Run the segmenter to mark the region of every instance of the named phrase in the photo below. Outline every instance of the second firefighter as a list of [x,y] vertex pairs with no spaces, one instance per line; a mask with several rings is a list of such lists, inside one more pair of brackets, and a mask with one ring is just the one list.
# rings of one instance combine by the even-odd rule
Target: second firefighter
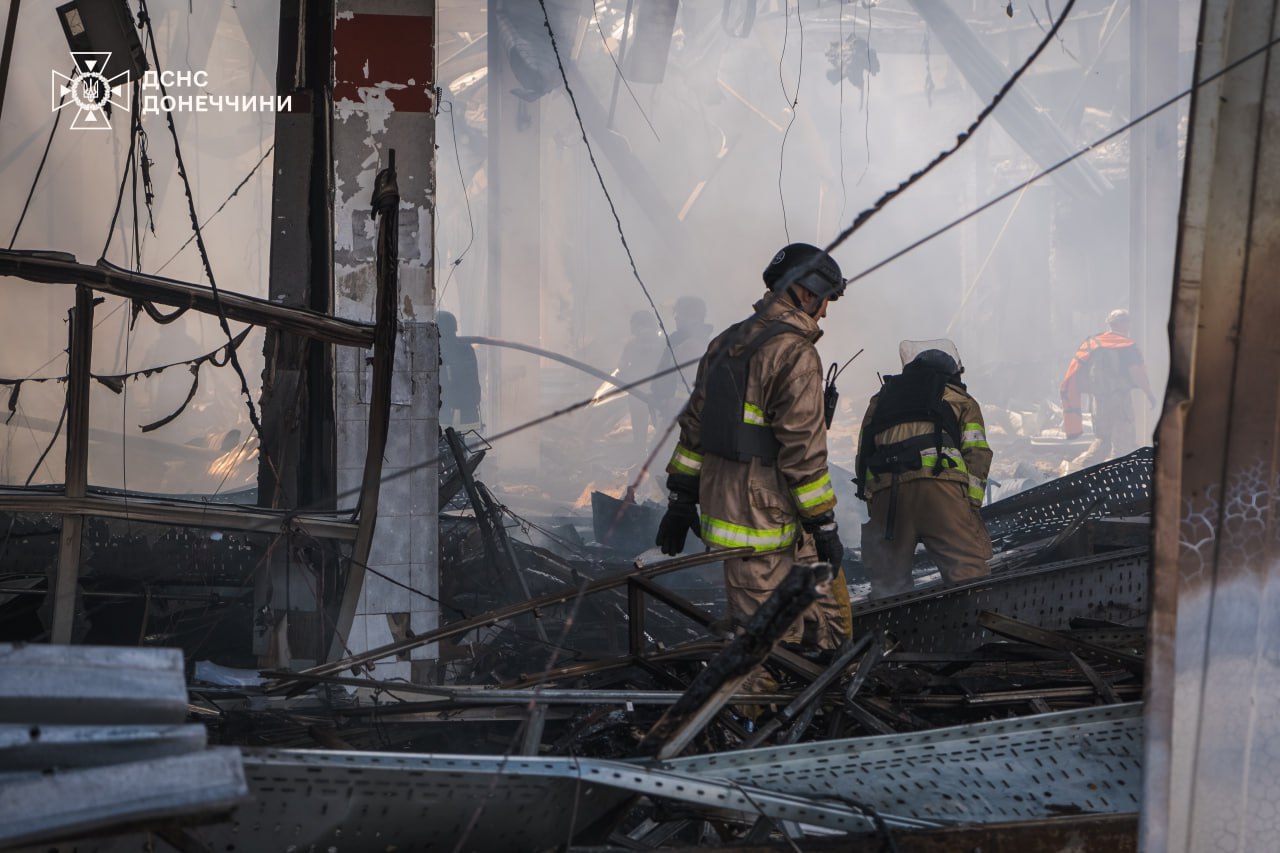
[[917,545],[922,543],[947,582],[958,582],[988,575],[991,542],[979,513],[992,457],[980,408],[960,378],[963,370],[953,344],[946,340],[920,342],[904,341],[900,347],[902,374],[885,377],[883,388],[871,400],[863,420],[856,466],[859,494],[868,501],[870,519],[862,529],[862,555],[874,598],[912,590],[911,564]]

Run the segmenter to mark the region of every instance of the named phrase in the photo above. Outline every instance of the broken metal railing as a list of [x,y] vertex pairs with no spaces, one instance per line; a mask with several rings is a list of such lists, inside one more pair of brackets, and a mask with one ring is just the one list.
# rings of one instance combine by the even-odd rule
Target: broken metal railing
[[[66,461],[62,494],[35,493],[16,489],[0,491],[0,512],[56,512],[64,517],[51,595],[54,603],[51,638],[57,644],[71,641],[84,517],[94,515],[194,526],[284,532],[299,523],[318,536],[354,541],[353,554],[362,565],[373,529],[374,510],[362,500],[357,520],[345,521],[329,516],[259,508],[212,507],[174,501],[89,493],[88,481],[90,364],[92,351],[95,292],[204,313],[287,332],[332,345],[375,347],[375,391],[380,383],[389,385],[395,334],[395,310],[379,311],[376,325],[355,322],[236,293],[219,293],[194,283],[131,272],[101,259],[97,265],[79,264],[73,255],[61,252],[0,250],[0,276],[12,276],[35,282],[75,285],[76,297],[69,323]],[[390,403],[386,393],[375,397],[370,420],[371,451],[366,461],[365,483],[380,481],[381,447],[372,453],[374,426],[380,421],[384,435]],[[390,265],[394,278],[394,247]],[[387,411],[377,411],[380,402]]]
[[325,675],[353,668],[435,642],[464,634],[474,629],[494,625],[514,617],[571,601],[580,595],[584,596],[626,585],[632,577],[651,578],[682,569],[749,555],[755,552],[750,546],[733,549],[712,551],[680,557],[641,567],[620,575],[585,582],[578,587],[562,590],[455,622],[426,633],[394,642],[357,654],[304,670],[288,678],[278,680],[266,688],[267,693],[276,693],[292,690],[302,676]]

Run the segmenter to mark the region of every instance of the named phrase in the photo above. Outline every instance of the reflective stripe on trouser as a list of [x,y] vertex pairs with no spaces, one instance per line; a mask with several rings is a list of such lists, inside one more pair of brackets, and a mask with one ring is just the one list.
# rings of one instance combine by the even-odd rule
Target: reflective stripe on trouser
[[870,519],[862,528],[862,557],[872,588],[871,597],[880,597],[910,590],[914,587],[911,572],[912,556],[918,543],[922,543],[946,581],[954,583],[990,575],[987,561],[992,555],[990,539],[976,507],[968,498],[966,484],[954,481],[920,478],[899,483],[894,537],[886,542],[884,533],[890,498],[887,490],[873,494],[869,507]]
[[700,517],[702,538],[706,544],[730,548],[737,548],[748,544],[758,552],[772,551],[790,546],[796,537],[797,525],[792,523],[776,528],[756,528],[735,524],[704,514]]
[[[760,605],[767,600],[795,562],[816,562],[817,556],[810,537],[804,536],[797,547],[741,559],[725,560],[724,567],[729,616],[736,622],[745,625]],[[851,634],[851,617],[848,587],[842,570],[832,582],[832,592],[814,602],[788,630],[780,641],[800,644],[809,633],[819,648],[836,649]]]

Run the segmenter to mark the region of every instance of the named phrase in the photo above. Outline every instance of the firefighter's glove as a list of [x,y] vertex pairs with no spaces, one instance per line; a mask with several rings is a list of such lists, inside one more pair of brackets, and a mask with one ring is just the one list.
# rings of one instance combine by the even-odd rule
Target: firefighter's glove
[[696,501],[684,494],[673,492],[669,499],[668,508],[660,522],[655,542],[665,555],[676,556],[683,552],[688,533],[692,531],[695,536],[701,537],[699,518]]
[[844,551],[843,545],[838,534],[838,526],[831,511],[816,517],[802,520],[802,525],[804,529],[814,540],[819,560],[831,564],[833,571],[838,571],[841,567]]

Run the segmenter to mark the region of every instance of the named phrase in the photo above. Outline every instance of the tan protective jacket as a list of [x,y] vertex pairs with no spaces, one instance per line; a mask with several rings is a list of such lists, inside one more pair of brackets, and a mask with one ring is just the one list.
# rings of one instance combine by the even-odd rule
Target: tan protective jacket
[[764,328],[778,319],[800,330],[800,334],[779,334],[765,341],[749,362],[743,418],[746,423],[768,426],[781,445],[775,465],[763,465],[758,458],[743,462],[703,452],[700,436],[701,417],[706,394],[705,382],[710,362],[726,343],[732,329],[714,338],[700,362],[692,395],[679,420],[681,436],[666,470],[670,474],[700,477],[699,498],[703,541],[708,545],[728,548],[751,545],[760,553],[789,547],[798,536],[798,518],[818,516],[834,507],[836,500],[827,467],[827,438],[824,414],[822,363],[813,343],[821,336],[816,320],[791,304],[786,298],[766,299],[754,306],[759,315],[752,323],[750,331],[730,352],[737,353]]
[[[955,411],[961,431],[961,448],[953,448],[948,434],[943,433],[943,454],[955,464],[951,467],[943,467],[936,476],[940,479],[958,481],[966,485],[969,499],[977,505],[981,505],[993,455],[986,437],[984,420],[978,402],[958,385],[948,383],[943,393],[943,399]],[[895,425],[875,435],[875,446],[881,447],[921,435],[932,434],[935,429],[933,422],[917,421]],[[898,474],[899,483],[935,475],[936,447],[921,450],[922,465],[920,469]],[[867,470],[864,491],[869,501],[874,493],[890,486],[891,475],[876,476]],[[871,398],[862,423],[870,423],[879,399],[878,394]]]

